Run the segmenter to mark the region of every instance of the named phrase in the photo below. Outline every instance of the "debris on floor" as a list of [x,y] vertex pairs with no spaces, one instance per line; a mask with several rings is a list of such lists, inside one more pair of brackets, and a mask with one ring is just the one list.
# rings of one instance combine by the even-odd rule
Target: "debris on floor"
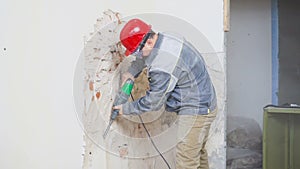
[[228,116],[227,137],[227,169],[262,169],[262,132],[259,125],[255,120],[243,117],[235,116]]

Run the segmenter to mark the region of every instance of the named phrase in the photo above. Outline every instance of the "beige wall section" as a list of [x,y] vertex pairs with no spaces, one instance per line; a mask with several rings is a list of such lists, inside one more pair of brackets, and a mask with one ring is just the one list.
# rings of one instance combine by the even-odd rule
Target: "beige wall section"
[[[113,100],[116,92],[119,88],[118,84],[119,80],[120,72],[125,71],[129,65],[128,59],[122,58],[123,49],[115,43],[118,41],[118,31],[121,27],[119,19],[120,15],[111,11],[106,11],[103,17],[97,19],[95,26],[95,31],[88,37],[83,51],[85,76],[84,89],[84,113],[79,115],[81,119],[86,133],[85,140],[84,169],[108,168],[106,169],[128,168],[132,169],[137,168],[163,168],[165,165],[153,148],[144,130],[136,117],[123,117],[116,120],[111,129],[106,140],[103,140],[102,135],[107,124]],[[152,24],[155,29],[162,30],[176,31],[180,32],[198,48],[202,51],[217,91],[218,97],[219,114],[215,122],[212,126],[207,147],[209,152],[211,168],[220,169],[225,168],[225,142],[224,138],[225,100],[225,76],[224,65],[225,56],[223,52],[219,52],[215,53],[212,44],[206,44],[207,40],[204,34],[198,34],[195,28],[188,28],[187,24],[182,21],[175,21],[173,16],[160,15],[147,13],[147,14],[137,15]],[[174,169],[174,157],[176,142],[176,113],[165,113],[162,111],[147,113],[142,116],[144,121],[148,121],[147,126],[156,144]],[[144,74],[144,80],[138,80],[136,84],[135,91],[139,88],[138,96],[143,94],[147,88],[147,79]],[[172,22],[172,26],[164,23],[168,21]],[[117,21],[106,25],[113,20]],[[184,30],[190,33],[183,32]],[[159,20],[155,19],[159,17]]]

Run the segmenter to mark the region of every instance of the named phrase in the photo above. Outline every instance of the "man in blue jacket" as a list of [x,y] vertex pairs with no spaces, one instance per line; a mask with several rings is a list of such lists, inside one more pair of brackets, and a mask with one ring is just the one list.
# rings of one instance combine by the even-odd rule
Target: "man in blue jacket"
[[[140,114],[144,112],[155,111],[159,110],[163,105],[167,111],[175,112],[179,115],[178,132],[179,137],[184,137],[178,143],[176,147],[176,168],[181,169],[209,169],[207,154],[205,147],[211,123],[215,120],[217,109],[217,104],[216,93],[205,65],[204,60],[199,52],[190,43],[180,36],[168,33],[156,33],[151,30],[151,26],[139,19],[133,19],[128,21],[121,31],[120,36],[121,43],[125,46],[126,50],[125,55],[136,55],[136,60],[132,64],[127,73],[123,74],[123,80],[129,78],[133,79],[139,75],[143,68],[147,67],[148,71],[148,76],[150,89],[146,93],[146,95],[133,102],[128,102],[122,105],[116,106],[113,109],[119,109],[121,114],[127,115],[132,114]],[[189,127],[191,130],[184,130]],[[185,133],[182,131],[188,131]]]

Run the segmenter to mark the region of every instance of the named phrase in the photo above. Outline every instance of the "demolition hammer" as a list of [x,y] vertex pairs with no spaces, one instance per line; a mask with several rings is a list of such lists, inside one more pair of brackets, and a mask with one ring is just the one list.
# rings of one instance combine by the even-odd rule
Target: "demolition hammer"
[[[121,89],[117,94],[113,104],[113,107],[119,105],[123,104],[127,102],[132,90],[134,83],[134,81],[132,79],[128,78],[125,82]],[[117,109],[113,109],[111,113],[109,124],[106,129],[103,135],[104,140],[105,139],[107,134],[114,120],[115,120],[119,113],[119,110]]]

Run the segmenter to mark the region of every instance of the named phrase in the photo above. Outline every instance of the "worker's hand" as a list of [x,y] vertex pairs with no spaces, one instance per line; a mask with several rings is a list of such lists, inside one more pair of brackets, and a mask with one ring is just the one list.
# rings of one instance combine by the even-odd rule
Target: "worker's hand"
[[127,72],[123,74],[122,75],[121,82],[122,80],[121,86],[123,86],[125,82],[128,78],[132,79],[134,82],[134,77],[131,73]]
[[122,109],[122,105],[117,105],[119,106],[115,106],[113,107],[114,111],[115,109],[119,110],[119,115],[122,115],[123,113]]

